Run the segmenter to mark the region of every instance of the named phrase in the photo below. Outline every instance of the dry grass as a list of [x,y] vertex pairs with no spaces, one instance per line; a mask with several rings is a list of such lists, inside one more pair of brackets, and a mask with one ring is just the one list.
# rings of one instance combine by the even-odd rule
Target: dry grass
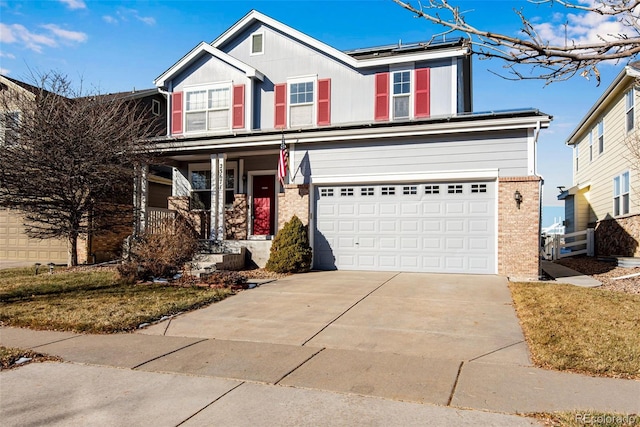
[[15,365],[15,362],[24,357],[31,359],[28,363],[35,362],[39,362],[51,360],[60,361],[58,357],[47,355],[30,350],[26,350],[17,348],[0,346],[0,370],[10,369],[23,364]]
[[223,288],[185,287],[169,286],[157,284],[138,284],[132,285],[119,283],[116,272],[112,269],[64,272],[58,272],[52,275],[47,274],[33,275],[33,269],[13,269],[0,271],[0,325],[42,329],[97,333],[108,333],[133,330],[143,323],[151,322],[164,316],[194,309],[223,299],[234,292],[229,289]]
[[626,414],[604,413],[595,411],[591,412],[585,411],[573,411],[571,412],[541,413],[531,414],[526,415],[532,417],[542,422],[544,426],[563,427],[583,427],[586,425],[595,425],[599,427],[629,427],[640,426],[640,417],[636,414]]
[[600,376],[640,379],[640,296],[560,284],[536,283],[511,283],[510,287],[517,311],[535,363],[539,366],[559,370],[566,370]]

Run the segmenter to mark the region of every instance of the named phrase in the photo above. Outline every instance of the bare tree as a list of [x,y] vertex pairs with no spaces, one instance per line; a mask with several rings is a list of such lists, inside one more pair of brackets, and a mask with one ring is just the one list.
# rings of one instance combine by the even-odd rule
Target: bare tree
[[0,206],[20,211],[25,216],[25,233],[32,238],[65,238],[68,243],[68,266],[77,265],[77,237],[113,230],[132,223],[131,203],[134,162],[145,159],[147,151],[141,140],[153,135],[154,125],[145,112],[132,101],[119,96],[84,93],[82,86],[77,90],[66,76],[54,72],[39,76],[36,86],[20,84],[23,90],[3,86],[0,95],[0,108],[3,113],[4,138],[0,142]]
[[549,25],[535,23],[524,15],[523,10],[514,10],[521,23],[520,36],[495,33],[489,30],[477,28],[468,22],[466,17],[469,13],[452,4],[447,0],[428,0],[415,6],[406,1],[394,0],[397,4],[432,23],[445,27],[445,31],[437,36],[458,32],[465,35],[471,40],[472,51],[483,58],[498,58],[504,60],[507,73],[501,77],[517,80],[528,79],[541,79],[547,82],[566,80],[578,74],[586,78],[594,77],[599,85],[600,77],[598,66],[604,61],[618,61],[634,58],[640,51],[640,0],[591,0],[574,2],[562,0],[530,0],[531,4],[556,6],[566,13],[569,20],[587,16],[589,20],[601,22],[601,31],[594,34],[595,40],[584,37],[574,38],[568,30],[570,24],[568,20],[560,29],[564,28],[563,34],[554,34]]

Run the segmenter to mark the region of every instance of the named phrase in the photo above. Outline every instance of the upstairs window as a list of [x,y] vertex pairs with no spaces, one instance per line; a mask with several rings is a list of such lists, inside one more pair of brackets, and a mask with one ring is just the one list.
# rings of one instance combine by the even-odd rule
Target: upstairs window
[[593,131],[589,133],[589,161],[591,162],[593,159]]
[[602,154],[604,150],[604,121],[602,118],[598,123],[597,127],[598,133],[598,154]]
[[186,132],[199,132],[213,130],[229,129],[230,125],[230,85],[220,85],[210,88],[186,91],[185,96],[185,116]]
[[314,123],[314,81],[302,81],[289,83],[289,91],[290,127],[309,126]]
[[630,176],[628,171],[615,177],[613,183],[613,206],[614,216],[617,216],[629,214],[629,202],[630,184],[629,180]]
[[411,82],[411,71],[393,72],[393,83],[392,81],[393,89],[392,93],[393,103],[393,119],[410,118]]
[[580,171],[579,170],[579,146],[575,144],[574,149],[575,168],[576,172]]
[[263,54],[264,52],[264,34],[262,33],[254,33],[251,37],[251,55],[256,55]]
[[0,113],[0,144],[14,144],[18,142],[20,121],[20,113],[16,111],[8,112]]
[[634,129],[635,125],[634,115],[635,97],[634,89],[632,88],[625,94],[626,128],[626,132],[630,132]]

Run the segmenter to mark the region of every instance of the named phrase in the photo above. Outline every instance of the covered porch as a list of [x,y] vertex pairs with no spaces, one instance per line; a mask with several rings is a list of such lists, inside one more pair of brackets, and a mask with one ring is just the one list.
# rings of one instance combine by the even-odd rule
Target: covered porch
[[[144,165],[140,167],[134,193],[134,202],[138,213],[135,226],[137,234],[163,232],[171,221],[180,216],[188,220],[210,251],[232,251],[244,248],[255,265],[262,267],[267,261],[272,238],[283,225],[295,214],[308,224],[309,210],[309,193],[307,184],[284,184],[279,181],[277,171],[280,150],[275,145],[255,149],[229,148],[224,150],[206,149],[183,152],[165,151],[163,171],[169,177],[164,190],[166,205],[159,202],[158,187],[150,184],[158,181],[155,176],[154,166]],[[289,171],[285,183],[296,174]]]

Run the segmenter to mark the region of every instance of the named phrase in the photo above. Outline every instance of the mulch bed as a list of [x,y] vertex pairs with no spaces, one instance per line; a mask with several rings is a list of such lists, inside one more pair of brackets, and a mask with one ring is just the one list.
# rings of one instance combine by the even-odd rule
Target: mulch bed
[[613,278],[624,276],[636,273],[640,273],[640,268],[627,268],[617,267],[616,262],[599,260],[593,257],[579,256],[560,259],[558,263],[581,273],[591,276],[604,284],[600,289],[635,294],[640,294],[640,276],[633,277],[627,279],[613,280]]

